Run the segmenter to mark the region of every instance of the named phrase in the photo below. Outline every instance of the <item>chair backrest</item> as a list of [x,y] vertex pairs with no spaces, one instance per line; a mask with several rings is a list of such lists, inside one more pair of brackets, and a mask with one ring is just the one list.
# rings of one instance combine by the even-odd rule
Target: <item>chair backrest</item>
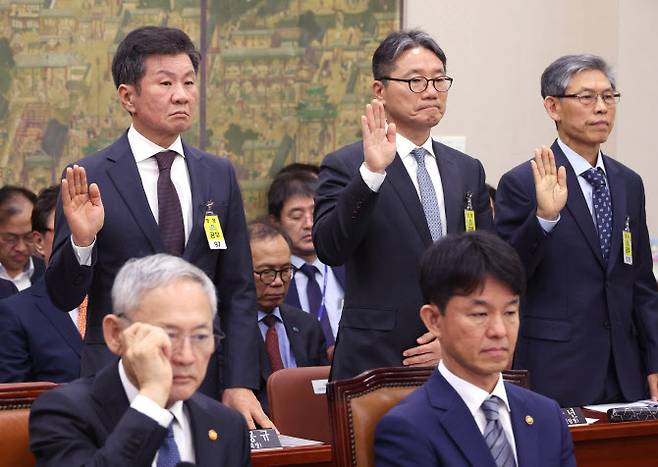
[[[371,369],[352,379],[333,381],[328,384],[327,393],[333,438],[334,457],[336,466],[341,467],[353,466],[362,467],[374,466],[374,434],[376,426],[382,416],[418,387],[425,383],[436,367],[415,368],[405,367]],[[527,370],[503,370],[503,380],[528,388],[529,380]]]
[[317,380],[325,380],[329,377],[330,366],[326,366],[289,368],[273,372],[268,379],[267,388],[271,419],[282,434],[331,443],[332,437],[326,395],[323,391],[320,395],[315,393],[312,381]]
[[37,383],[14,383],[0,384],[0,467],[31,467],[35,465],[35,460],[29,449],[29,437],[28,424],[30,407],[36,398],[43,392],[58,386],[54,383],[39,382]]

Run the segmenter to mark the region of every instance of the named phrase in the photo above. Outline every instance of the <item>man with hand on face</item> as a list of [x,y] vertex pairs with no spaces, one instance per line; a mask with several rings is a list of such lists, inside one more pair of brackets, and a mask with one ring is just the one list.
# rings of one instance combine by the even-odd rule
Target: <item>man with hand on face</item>
[[121,359],[109,364],[92,377],[83,378],[45,393],[33,404],[30,415],[30,448],[41,466],[97,465],[173,467],[182,461],[196,464],[232,467],[251,465],[249,437],[245,420],[239,413],[197,392],[205,374],[209,359],[221,336],[213,335],[213,322],[217,309],[216,289],[205,273],[182,259],[164,253],[128,261],[117,274],[112,290],[114,311],[103,318],[103,332],[108,348]]
[[[242,412],[250,426],[272,427],[252,391],[258,387],[258,353],[250,344],[257,336],[254,287],[242,200],[234,170],[228,160],[203,152],[182,142],[181,133],[190,128],[198,94],[196,76],[201,57],[188,36],[178,29],[148,26],[131,31],[118,46],[112,65],[112,73],[122,107],[131,115],[132,125],[116,142],[67,169],[62,185],[62,205],[58,207],[53,258],[46,274],[49,294],[59,309],[71,309],[79,304],[87,292],[89,296],[88,319],[81,364],[82,375],[93,374],[113,358],[103,342],[101,327],[103,317],[113,309],[109,292],[117,272],[127,259],[163,252],[182,257],[203,270],[216,286],[220,303],[221,326],[227,331],[219,354],[212,357],[202,391]],[[222,240],[210,238],[218,233]]]
[[420,31],[402,31],[390,34],[375,51],[372,62],[374,99],[361,119],[363,141],[346,146],[326,157],[321,168],[318,192],[316,198],[313,238],[317,255],[326,265],[346,265],[346,285],[344,303],[331,374],[332,379],[349,378],[371,368],[406,365],[435,365],[440,355],[439,342],[426,330],[417,313],[423,301],[418,283],[418,261],[422,253],[431,243],[447,233],[464,231],[469,217],[469,228],[492,229],[492,219],[484,172],[480,162],[431,139],[430,129],[439,123],[446,109],[447,93],[453,81],[446,73],[446,56],[430,35]]
[[498,233],[516,249],[524,263],[528,278],[527,295],[521,306],[523,316],[514,366],[530,370],[532,389],[553,398],[566,407],[644,399],[649,396],[658,401],[658,295],[646,222],[645,197],[642,180],[636,172],[600,152],[612,129],[620,96],[610,68],[602,58],[591,55],[571,55],[558,58],[542,73],[541,90],[545,109],[557,128],[558,138],[550,148],[536,149],[534,160],[519,165],[500,178],[496,201],[496,226]]
[[517,253],[502,240],[485,231],[456,235],[450,235],[431,246],[422,259],[420,283],[425,301],[419,312],[429,331],[441,342],[442,360],[427,382],[390,411],[380,421],[375,432],[375,465],[380,466],[513,467],[517,466],[558,467],[575,466],[572,438],[556,401],[503,381],[501,371],[505,369],[514,351],[519,325],[519,306],[525,283],[523,267]]

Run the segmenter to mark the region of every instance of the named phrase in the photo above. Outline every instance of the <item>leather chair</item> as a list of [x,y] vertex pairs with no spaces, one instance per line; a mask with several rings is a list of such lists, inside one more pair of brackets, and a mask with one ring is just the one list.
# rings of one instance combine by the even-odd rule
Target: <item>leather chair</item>
[[30,407],[36,398],[44,391],[57,387],[56,383],[38,382],[36,383],[14,383],[0,384],[0,467],[31,467],[35,465],[35,460],[29,449],[29,437],[28,424]]
[[287,435],[330,443],[332,439],[327,403],[326,394],[315,394],[312,383],[313,380],[328,380],[330,366],[318,366],[316,367],[306,367],[282,369],[271,374],[267,382],[267,390],[271,419],[281,433]]
[[[337,467],[357,466],[362,467],[374,466],[374,432],[377,424],[383,415],[418,387],[425,383],[436,367],[415,368],[405,367],[371,369],[352,379],[333,381],[328,384],[327,393],[333,436],[334,459]],[[528,388],[529,379],[527,370],[503,370],[503,380]]]

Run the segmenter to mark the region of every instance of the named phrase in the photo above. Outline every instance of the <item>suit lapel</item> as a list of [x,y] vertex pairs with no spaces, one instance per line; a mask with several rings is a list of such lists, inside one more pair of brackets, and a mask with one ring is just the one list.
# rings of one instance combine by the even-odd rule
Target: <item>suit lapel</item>
[[285,306],[279,306],[283,322],[293,355],[294,355],[297,366],[300,367],[308,365],[308,356],[305,350],[304,342],[302,338],[300,325],[295,320],[288,311]]
[[82,348],[82,339],[78,331],[69,314],[56,309],[54,304],[50,300],[45,289],[45,281],[41,280],[33,285],[30,289],[32,295],[36,298],[35,303],[38,309],[53,326],[75,353],[79,356]]
[[538,433],[538,427],[535,425],[542,422],[535,417],[535,423],[529,425],[526,421],[526,416],[533,415],[519,391],[510,384],[505,383],[505,385],[511,410],[511,419],[514,435],[518,461],[518,466],[533,465],[540,465],[540,460],[538,457],[538,446],[539,442]]
[[129,406],[129,402],[119,376],[118,365],[118,358],[114,363],[107,366],[100,371],[94,379],[91,394],[97,405],[97,412],[102,415],[100,418],[105,427],[108,434],[111,433]]
[[438,168],[440,174],[444,201],[446,221],[447,225],[446,228],[446,233],[455,233],[463,231],[462,224],[462,208],[464,201],[461,197],[463,191],[460,172],[456,164],[442,154],[439,144],[434,141],[432,142]]
[[625,224],[627,213],[626,186],[617,166],[609,162],[609,158],[604,155],[603,159],[606,170],[607,179],[611,197],[613,212],[613,223],[612,230],[611,245],[608,262],[608,271],[615,266],[615,258],[619,257],[620,251],[622,244],[622,234]]
[[432,242],[431,236],[425,215],[418,194],[402,161],[397,153],[394,159],[387,169],[387,178],[400,198],[422,240],[425,245],[430,245]]
[[[225,441],[222,435],[222,427],[214,424],[206,415],[206,410],[205,403],[196,394],[185,402],[185,406],[188,408],[195,452],[196,461],[195,465],[201,467],[208,467],[217,465],[218,459],[223,459],[222,453],[225,448]],[[213,431],[216,436],[214,440],[211,438]]]
[[284,300],[284,303],[297,308],[301,308],[298,289],[297,290],[296,280],[293,278],[290,282],[289,289]]
[[203,238],[204,234],[203,224],[208,201],[212,201],[210,198],[210,172],[205,166],[202,155],[195,148],[183,143],[184,152],[190,180],[192,200],[193,222],[192,228],[182,257],[189,260],[193,257],[195,247],[207,245],[207,241]]
[[164,247],[161,240],[158,226],[150,209],[134,157],[130,148],[126,133],[114,145],[107,158],[110,163],[107,173],[117,192],[122,199],[126,208],[142,231],[154,252],[163,251]]
[[603,268],[603,260],[598,235],[590,212],[579,184],[578,177],[572,167],[568,160],[560,148],[556,140],[551,147],[555,157],[557,167],[564,166],[567,173],[567,186],[569,191],[566,206],[582,233],[599,263]]

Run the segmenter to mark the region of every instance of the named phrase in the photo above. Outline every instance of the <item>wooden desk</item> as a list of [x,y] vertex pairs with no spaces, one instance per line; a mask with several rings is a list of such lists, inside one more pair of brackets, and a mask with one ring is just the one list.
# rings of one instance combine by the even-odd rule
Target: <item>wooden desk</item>
[[626,465],[636,467],[655,467],[658,462],[658,421],[631,422],[621,423],[608,423],[605,413],[583,410],[586,416],[592,418],[600,418],[599,422],[590,425],[570,428],[574,443],[576,459],[579,467],[587,467],[594,466],[598,467],[619,466]]
[[331,445],[327,444],[322,445],[288,448],[266,451],[256,452],[251,455],[253,467],[269,467],[278,466],[301,465],[309,467],[333,467],[333,455]]

